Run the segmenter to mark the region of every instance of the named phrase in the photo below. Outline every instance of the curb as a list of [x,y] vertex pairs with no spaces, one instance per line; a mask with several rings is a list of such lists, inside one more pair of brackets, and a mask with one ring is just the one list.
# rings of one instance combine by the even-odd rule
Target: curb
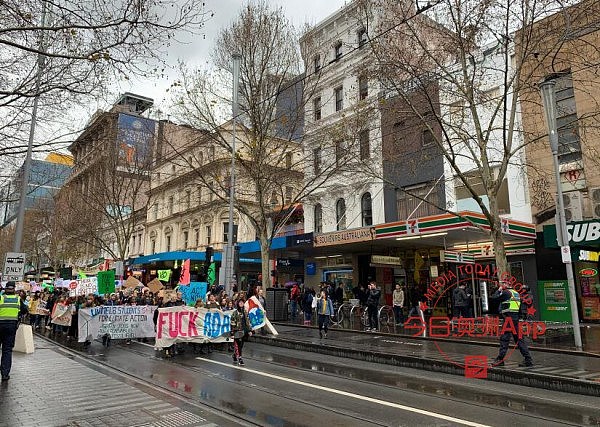
[[[254,336],[250,339],[255,342],[300,351],[305,351],[363,361],[449,374],[464,376],[464,369],[451,362],[440,360],[428,359],[421,357],[383,352],[352,349],[326,344],[319,344],[294,341],[289,339],[259,336]],[[489,367],[487,380],[507,383],[556,391],[600,397],[600,382],[595,382],[571,378],[518,370],[509,370],[505,368]]]
[[[478,341],[467,339],[464,340],[451,338],[439,337],[434,338],[430,337],[414,336],[406,334],[402,334],[378,331],[377,334],[387,336],[426,341],[437,341],[470,345],[477,345],[493,347],[498,347],[498,342]],[[529,345],[530,350],[538,352],[544,352],[558,354],[563,354],[575,356],[582,356],[596,358],[600,358],[600,353],[595,353],[584,351],[579,351],[571,349],[561,349],[544,347]],[[317,330],[317,327],[313,326],[307,326],[299,324],[293,324],[282,322],[272,322],[273,325],[278,325],[282,326]],[[371,334],[366,332],[358,330],[352,330],[330,327],[331,330],[335,330],[336,332],[360,334]]]

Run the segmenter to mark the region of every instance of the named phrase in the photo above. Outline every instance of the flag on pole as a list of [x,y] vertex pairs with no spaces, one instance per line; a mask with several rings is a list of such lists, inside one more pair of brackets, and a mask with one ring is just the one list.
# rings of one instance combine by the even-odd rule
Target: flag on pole
[[216,265],[213,261],[213,263],[211,263],[208,269],[207,276],[207,281],[210,287],[211,286],[214,284],[214,283],[216,279]]
[[191,261],[192,260],[188,259],[182,263],[180,277],[179,281],[179,285],[189,285],[191,280],[190,273],[190,265]]

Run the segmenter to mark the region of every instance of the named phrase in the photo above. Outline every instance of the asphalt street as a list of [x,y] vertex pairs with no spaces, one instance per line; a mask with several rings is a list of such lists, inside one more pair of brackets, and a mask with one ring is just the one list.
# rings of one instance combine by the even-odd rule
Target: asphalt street
[[258,425],[291,426],[356,426],[375,425],[446,426],[450,425],[503,426],[600,425],[600,411],[597,398],[466,378],[346,359],[306,352],[301,352],[249,342],[245,350],[246,367],[233,366],[230,354],[225,351],[216,351],[208,355],[198,356],[189,351],[172,359],[162,359],[152,346],[134,341],[129,345],[117,342],[107,350],[97,343],[93,344],[86,357],[121,374],[131,376],[149,385],[175,394],[217,413],[221,412],[240,421]]

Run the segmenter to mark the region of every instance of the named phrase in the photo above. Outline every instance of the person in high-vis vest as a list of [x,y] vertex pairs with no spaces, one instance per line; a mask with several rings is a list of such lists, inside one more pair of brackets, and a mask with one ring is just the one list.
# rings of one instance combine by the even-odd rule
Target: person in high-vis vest
[[0,372],[2,381],[6,381],[10,379],[10,372],[12,364],[12,350],[15,343],[15,339],[19,321],[19,316],[27,312],[27,308],[24,303],[15,293],[15,282],[10,281],[6,283],[4,295],[0,295],[0,343],[1,351]]
[[499,302],[499,310],[505,321],[510,318],[512,320],[516,334],[512,333],[511,328],[505,328],[505,332],[500,336],[500,349],[497,358],[492,362],[492,366],[504,366],[505,357],[508,351],[511,337],[512,336],[524,358],[523,362],[519,363],[519,367],[528,367],[533,366],[533,361],[526,342],[523,338],[519,338],[518,334],[519,322],[519,313],[522,304],[520,294],[512,288],[510,284],[505,283],[500,286],[496,292],[491,298]]

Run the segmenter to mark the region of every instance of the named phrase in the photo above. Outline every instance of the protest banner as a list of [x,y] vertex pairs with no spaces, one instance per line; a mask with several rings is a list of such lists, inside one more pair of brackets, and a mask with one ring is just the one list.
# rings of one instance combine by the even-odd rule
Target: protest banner
[[191,279],[190,272],[190,267],[191,261],[192,260],[188,259],[182,263],[179,282],[179,285],[182,285],[186,286],[190,284]]
[[102,271],[98,272],[97,276],[98,284],[98,293],[101,295],[113,293],[115,292],[115,274],[114,270],[109,270],[107,271]]
[[98,294],[98,283],[96,277],[87,277],[77,281],[78,285],[76,289],[76,294],[77,296],[81,295],[85,296],[91,294]]
[[182,293],[182,298],[187,305],[192,305],[199,299],[205,300],[206,295],[208,287],[208,282],[190,282],[189,286],[182,286],[178,287],[177,291]]
[[[197,343],[210,342],[220,343],[230,340],[230,329],[231,311],[225,312],[215,309],[197,308],[182,306],[160,308],[157,321],[156,340],[156,347],[162,348],[170,346],[178,342],[193,342]],[[262,322],[255,325],[265,324],[266,318],[262,309],[259,307],[254,307],[254,314],[255,318],[262,318]],[[256,325],[253,329],[260,327]]]
[[158,278],[161,282],[162,281],[168,282],[170,279],[172,271],[170,269],[168,270],[158,270]]
[[17,282],[15,288],[16,291],[23,290],[27,292],[31,290],[31,284],[28,282]]
[[155,278],[147,284],[148,289],[153,293],[156,293],[165,287],[164,286],[159,280]]
[[52,317],[51,323],[62,326],[70,326],[72,319],[71,307],[68,305],[59,304],[55,304],[51,317]]
[[98,307],[80,309],[78,316],[78,342],[83,342],[103,337],[106,333],[113,339],[123,339],[146,338],[155,336],[153,317],[156,306],[100,306]]
[[266,313],[260,302],[256,296],[253,296],[245,302],[245,308],[248,313],[250,323],[253,330],[265,327],[270,334],[277,335],[279,334],[267,318]]

